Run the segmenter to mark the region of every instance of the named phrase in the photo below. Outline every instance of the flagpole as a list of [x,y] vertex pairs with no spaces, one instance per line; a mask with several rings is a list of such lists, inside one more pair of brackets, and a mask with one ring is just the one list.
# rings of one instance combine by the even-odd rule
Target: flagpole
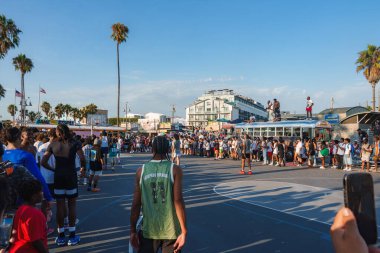
[[37,114],[39,115],[40,109],[40,98],[41,88],[39,85],[38,95],[39,93],[38,104],[38,110]]

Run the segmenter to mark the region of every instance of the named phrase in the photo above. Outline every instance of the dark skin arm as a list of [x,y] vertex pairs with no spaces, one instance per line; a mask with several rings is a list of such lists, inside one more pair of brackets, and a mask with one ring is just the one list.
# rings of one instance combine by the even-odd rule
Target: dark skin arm
[[186,220],[185,205],[182,192],[182,184],[183,174],[182,169],[178,166],[174,165],[173,171],[174,181],[173,189],[174,197],[174,204],[176,212],[180,225],[181,229],[181,233],[179,237],[177,239],[173,247],[174,247],[174,252],[180,251],[185,244],[186,240],[187,232]]
[[136,228],[137,222],[140,215],[141,207],[142,203],[141,202],[141,191],[139,183],[141,175],[142,169],[143,168],[139,168],[136,173],[135,181],[134,194],[131,208],[130,225],[131,223],[130,230],[130,238],[132,246],[137,249],[139,248],[138,235],[137,237]]
[[43,240],[38,240],[33,242],[32,243],[33,247],[40,253],[48,253],[48,251],[45,247],[42,241]]

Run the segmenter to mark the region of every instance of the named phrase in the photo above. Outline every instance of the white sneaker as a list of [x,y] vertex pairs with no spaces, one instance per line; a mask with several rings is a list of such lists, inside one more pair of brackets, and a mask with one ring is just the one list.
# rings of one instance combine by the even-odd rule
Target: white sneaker
[[269,163],[270,166],[274,165],[272,164],[274,163]]
[[351,168],[347,168],[346,171],[352,171],[352,169]]
[[349,168],[344,168],[343,171],[347,171],[348,169]]
[[325,169],[325,167],[321,166],[320,169]]
[[279,166],[278,162],[275,166]]

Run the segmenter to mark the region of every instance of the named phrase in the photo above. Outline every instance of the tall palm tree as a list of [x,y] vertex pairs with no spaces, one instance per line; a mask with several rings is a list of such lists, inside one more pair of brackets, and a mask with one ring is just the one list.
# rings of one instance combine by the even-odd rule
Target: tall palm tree
[[70,117],[72,109],[71,105],[67,104],[66,103],[63,107],[64,114],[65,114],[66,119],[67,121],[69,116]]
[[29,119],[32,123],[33,122],[37,119],[38,114],[37,113],[33,111],[29,111],[28,114]]
[[19,33],[21,33],[21,29],[20,31],[15,24],[12,19],[7,19],[4,15],[0,15],[0,59],[4,58],[7,53],[9,49],[14,48],[19,45]]
[[118,78],[118,87],[117,92],[118,90],[117,103],[117,126],[119,126],[120,114],[120,73],[119,54],[119,45],[124,42],[125,42],[128,37],[129,30],[127,26],[121,23],[116,23],[112,25],[112,33],[111,37],[115,42],[116,40],[117,50],[117,58]]
[[45,113],[46,117],[48,117],[48,115],[51,109],[51,107],[50,103],[49,103],[46,101],[44,101],[41,105],[41,107],[40,105],[42,111]]
[[56,117],[56,113],[53,111],[49,111],[48,115],[47,116],[49,119],[54,120]]
[[82,116],[81,110],[75,107],[73,107],[71,111],[71,113],[74,121],[75,123],[77,119],[81,119],[81,114]]
[[56,115],[58,119],[61,119],[64,113],[64,105],[61,103],[59,103],[54,109],[55,113],[55,117]]
[[17,110],[17,106],[13,105],[15,104],[11,104],[7,107],[7,111],[12,117],[16,114]]
[[370,84],[371,84],[372,88],[372,109],[374,112],[376,107],[375,99],[376,101],[376,96],[375,91],[376,85],[380,80],[380,47],[378,47],[374,45],[368,45],[367,49],[359,52],[359,57],[356,62],[357,66],[356,71],[359,72],[363,71],[363,74]]
[[24,78],[24,75],[29,72],[34,68],[32,60],[28,58],[23,54],[19,54],[17,57],[13,58],[13,65],[15,66],[15,70],[21,72],[21,91],[22,95],[21,100],[21,114],[22,122],[24,122],[25,118],[25,105],[26,107],[25,98]]

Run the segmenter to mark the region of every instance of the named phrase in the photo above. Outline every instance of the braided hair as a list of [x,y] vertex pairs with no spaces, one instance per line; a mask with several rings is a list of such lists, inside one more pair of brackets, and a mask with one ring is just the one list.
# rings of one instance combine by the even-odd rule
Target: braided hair
[[163,136],[159,136],[155,137],[152,143],[152,147],[153,157],[157,156],[155,155],[160,155],[162,160],[165,158],[170,161],[169,154],[169,141]]
[[65,124],[60,124],[57,126],[57,130],[59,134],[59,137],[60,141],[68,141],[72,139],[72,136],[70,132],[69,127]]

